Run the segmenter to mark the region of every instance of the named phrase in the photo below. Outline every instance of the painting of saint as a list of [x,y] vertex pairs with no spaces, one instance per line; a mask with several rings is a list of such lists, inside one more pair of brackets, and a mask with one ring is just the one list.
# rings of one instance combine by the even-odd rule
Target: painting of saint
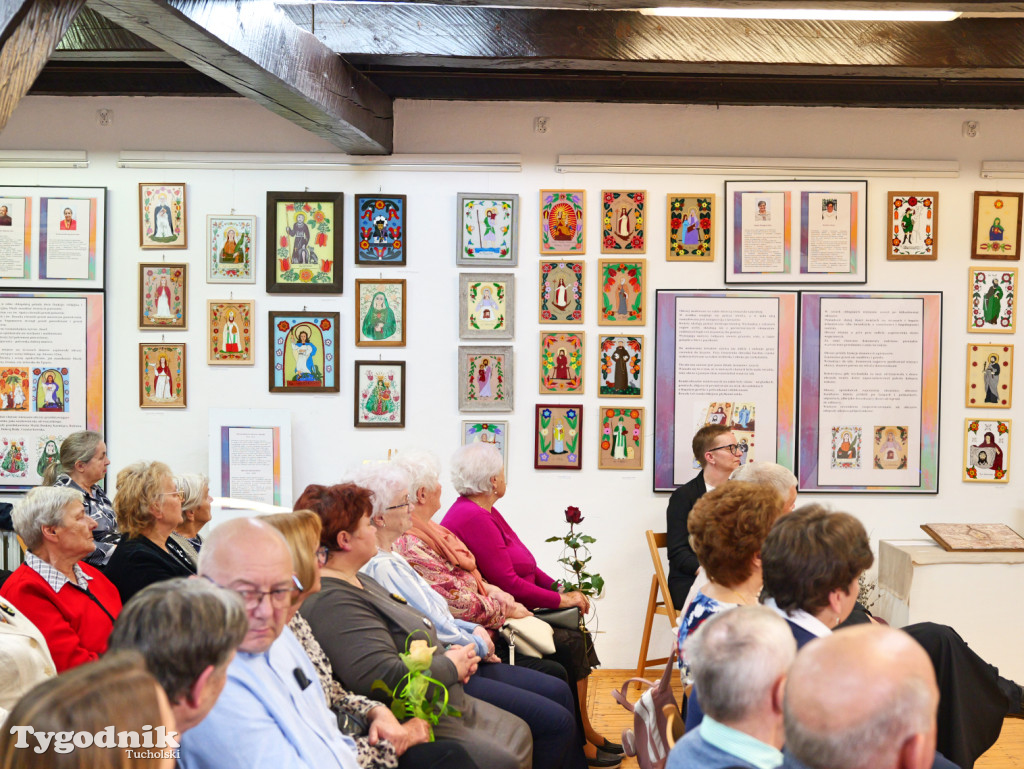
[[306,323],[294,329],[291,336],[291,348],[293,356],[293,362],[290,383],[319,382],[323,379],[317,363],[318,348],[310,339],[309,327]]
[[623,251],[642,253],[646,252],[646,191],[624,191],[602,190],[602,226],[601,249],[602,253],[615,253]]
[[581,332],[541,332],[541,353],[540,394],[571,392],[583,393],[583,364],[585,335]]
[[536,421],[534,465],[535,469],[581,469],[581,454],[582,406],[552,405],[538,404],[536,408]]
[[965,406],[976,408],[1010,408],[1012,404],[1013,366],[1013,345],[1005,344],[968,344]]
[[405,427],[405,362],[382,362],[356,361],[355,368],[356,391],[355,396],[355,427]]
[[477,373],[478,383],[478,397],[482,399],[485,398],[492,398],[491,383],[493,372],[489,359],[485,357],[481,361]]
[[186,304],[187,264],[158,263],[140,263],[139,328],[174,328],[183,330],[187,328]]
[[45,370],[38,376],[36,398],[36,411],[65,411],[64,378],[58,370]]
[[173,380],[166,356],[161,355],[155,369],[153,381],[153,393],[152,398],[155,400],[164,401],[173,400],[174,394]]
[[874,427],[874,468],[886,470],[906,470],[908,458],[908,438],[909,434],[907,426],[889,425]]
[[1006,483],[1009,479],[1010,465],[1010,420],[974,420],[968,419],[965,423],[965,440],[963,481],[995,482]]
[[140,344],[140,408],[185,408],[187,396],[185,377],[185,344]]
[[1001,448],[995,441],[995,436],[993,432],[987,431],[985,433],[983,442],[974,447],[976,454],[975,466],[981,468],[993,471],[1001,471],[1003,468],[1003,452]]
[[990,192],[974,191],[974,210],[971,255],[973,259],[995,259],[1019,261],[1020,257],[1019,245],[1021,238],[1021,209],[1024,193],[1016,192]]
[[384,374],[377,375],[376,382],[366,402],[366,411],[370,414],[377,416],[383,416],[394,412],[396,405],[392,397],[390,385],[385,379]]
[[338,329],[339,313],[294,312],[282,312],[270,311],[271,361],[269,386],[271,392],[339,392],[340,385],[336,370],[336,356],[338,348]]
[[221,263],[234,264],[240,263],[244,261],[243,251],[238,241],[238,232],[233,228],[228,228],[225,233],[225,239],[219,255],[219,260]]
[[629,397],[639,397],[642,393],[642,354],[643,336],[601,336],[600,341],[600,373],[601,377],[600,394],[604,396]]
[[491,322],[497,315],[499,311],[499,307],[493,298],[491,288],[484,285],[481,289],[481,294],[475,308],[481,320]]
[[985,403],[999,403],[998,389],[999,387],[999,377],[1001,368],[998,362],[998,356],[992,353],[988,358],[984,369]]
[[968,331],[973,332],[1004,333],[1014,333],[1016,324],[1017,304],[1015,295],[1018,273],[1016,268],[973,268],[969,269],[969,287],[970,311]]
[[541,261],[540,268],[539,322],[543,324],[566,323],[578,324],[583,322],[583,308],[584,264],[580,262]]
[[256,279],[253,248],[256,224],[256,217],[243,215],[207,215],[207,283],[254,283]]
[[376,292],[373,296],[370,307],[366,312],[362,324],[362,330],[364,337],[374,340],[380,340],[387,339],[394,335],[397,326],[394,312],[389,305],[387,297],[381,292]]
[[355,330],[355,341],[357,346],[405,346],[406,279],[382,280],[357,280],[355,304],[357,323]]
[[45,443],[37,462],[36,469],[38,475],[43,476],[46,470],[50,465],[55,464],[59,461],[59,449],[56,441],[49,439]]
[[140,244],[141,248],[182,249],[187,247],[187,234],[185,216],[185,192],[186,188],[184,184],[144,184],[139,184],[140,204],[139,212],[140,228]]
[[541,190],[541,239],[540,252],[545,253],[585,253],[585,238],[584,217],[585,194],[584,190]]
[[26,460],[23,442],[13,440],[9,442],[4,441],[7,445],[1,461],[0,459],[0,469],[4,475],[14,476],[15,475],[24,475],[26,470]]
[[155,305],[152,317],[154,318],[169,319],[174,317],[171,309],[172,295],[167,276],[160,276],[159,283],[154,291]]

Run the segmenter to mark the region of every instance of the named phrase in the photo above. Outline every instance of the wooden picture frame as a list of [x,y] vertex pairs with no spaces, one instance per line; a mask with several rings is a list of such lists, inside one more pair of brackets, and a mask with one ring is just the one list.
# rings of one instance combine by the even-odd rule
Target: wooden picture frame
[[714,193],[700,194],[669,193],[667,197],[667,246],[666,261],[695,261],[708,262],[715,261],[717,198]]
[[646,204],[647,194],[646,190],[602,190],[602,225],[601,254],[645,254],[647,245],[646,233],[647,229]]
[[893,261],[932,261],[938,259],[939,233],[939,193],[934,191],[925,192],[915,191],[890,191],[887,195],[887,215],[888,227],[887,259]]
[[645,408],[641,407],[600,407],[601,418],[598,446],[598,468],[606,470],[634,470],[639,471],[643,469]]
[[1018,282],[1018,269],[1010,267],[980,268],[971,266],[969,270],[968,297],[968,332],[977,333],[1002,333],[1011,334],[1015,332],[1017,312],[1016,289]]
[[574,332],[540,331],[540,359],[539,394],[559,394],[568,393],[579,395],[584,394],[585,352],[585,335],[584,331]]
[[548,189],[540,191],[540,244],[539,248],[541,256],[562,254],[573,255],[581,255],[586,253],[586,230],[585,226],[586,198],[586,190]]
[[138,326],[139,330],[187,330],[188,263],[154,262],[139,262]]
[[514,339],[515,276],[510,273],[459,273],[459,338],[471,338]]
[[256,216],[230,215],[208,215],[206,219],[207,225],[207,283],[255,284],[256,280],[255,256],[256,252]]
[[255,313],[255,300],[208,300],[206,334],[207,364],[212,365],[255,365],[254,333]]
[[599,340],[599,389],[598,393],[601,397],[638,398],[643,396],[644,343],[645,335],[600,335]]
[[357,279],[355,283],[355,343],[357,347],[401,347],[406,345],[406,295],[407,287],[405,279]]
[[514,404],[513,346],[490,345],[486,346],[459,346],[458,351],[458,407],[461,412],[512,412]]
[[580,470],[582,466],[582,447],[583,407],[579,404],[566,405],[562,404],[536,404],[535,409],[534,468],[538,470]]
[[976,419],[966,418],[964,428],[964,454],[962,480],[968,482],[1008,483],[1010,476],[1012,422],[1008,419]]
[[269,353],[268,388],[271,393],[336,393],[341,390],[338,370],[339,312],[325,312],[273,310],[268,312]]
[[354,363],[354,427],[359,428],[405,428],[406,365],[404,361],[373,361],[361,360]]
[[342,294],[342,265],[343,247],[344,192],[284,192],[268,191],[266,195],[267,207],[266,260],[266,289],[268,293],[311,294]]
[[406,224],[408,219],[407,195],[356,194],[354,201],[354,215],[355,265],[376,267],[403,266],[407,265],[408,233]]
[[139,183],[139,220],[140,248],[166,250],[187,249],[186,183]]
[[646,284],[646,259],[641,258],[619,260],[603,259],[599,260],[598,272],[600,300],[598,325],[635,326],[643,326],[646,322],[645,300]]
[[513,267],[518,266],[519,194],[458,193],[456,218],[456,265],[478,267]]
[[502,455],[506,474],[508,474],[508,438],[509,422],[501,420],[489,420],[472,419],[470,420],[462,420],[462,445],[479,442],[490,443],[497,446]]
[[186,343],[139,343],[139,408],[187,408],[187,386]]
[[1019,261],[1021,249],[1022,213],[1023,192],[997,192],[975,191],[971,255],[972,259]]
[[968,343],[967,352],[965,407],[973,408],[1009,409],[1012,405],[1013,370],[1014,345],[1010,344],[976,344]]
[[539,267],[540,271],[539,290],[539,312],[538,323],[543,324],[582,324],[584,320],[585,263],[581,261],[555,261],[541,260]]

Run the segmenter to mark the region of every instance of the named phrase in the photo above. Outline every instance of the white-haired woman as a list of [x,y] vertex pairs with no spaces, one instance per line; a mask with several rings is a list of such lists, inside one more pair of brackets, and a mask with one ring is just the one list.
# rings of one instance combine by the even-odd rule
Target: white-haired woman
[[175,529],[171,536],[195,564],[203,541],[199,532],[212,518],[211,506],[213,501],[209,491],[209,478],[203,474],[184,474],[175,477],[175,486],[182,495],[182,521]]
[[741,466],[732,472],[729,479],[769,485],[780,495],[784,502],[783,510],[786,514],[794,509],[796,501],[798,480],[791,470],[781,465],[771,462],[749,462]]

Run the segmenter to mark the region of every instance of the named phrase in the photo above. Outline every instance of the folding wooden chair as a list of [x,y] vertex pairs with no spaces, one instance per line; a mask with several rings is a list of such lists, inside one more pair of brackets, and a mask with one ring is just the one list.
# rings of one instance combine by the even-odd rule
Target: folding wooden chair
[[[637,667],[636,677],[643,678],[646,667],[664,665],[669,661],[667,657],[647,659],[652,631],[653,620],[656,614],[667,616],[671,627],[675,627],[677,619],[677,612],[672,603],[660,550],[667,546],[667,534],[647,530],[645,533],[655,572],[652,577],[648,603]],[[661,600],[657,599],[660,590]]]

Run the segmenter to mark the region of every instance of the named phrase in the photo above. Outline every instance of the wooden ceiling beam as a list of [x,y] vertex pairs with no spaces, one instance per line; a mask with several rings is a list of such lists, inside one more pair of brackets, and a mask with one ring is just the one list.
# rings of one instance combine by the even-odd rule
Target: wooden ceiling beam
[[[676,7],[716,7],[726,9],[755,9],[792,8],[862,10],[942,10],[976,14],[1024,14],[1024,2],[1005,0],[722,0],[464,0],[389,0],[393,4],[406,5],[495,6],[533,8],[542,5],[546,8],[591,11],[636,10],[647,8]],[[326,4],[320,4],[318,8],[323,9]],[[376,3],[381,0],[367,0]]]

